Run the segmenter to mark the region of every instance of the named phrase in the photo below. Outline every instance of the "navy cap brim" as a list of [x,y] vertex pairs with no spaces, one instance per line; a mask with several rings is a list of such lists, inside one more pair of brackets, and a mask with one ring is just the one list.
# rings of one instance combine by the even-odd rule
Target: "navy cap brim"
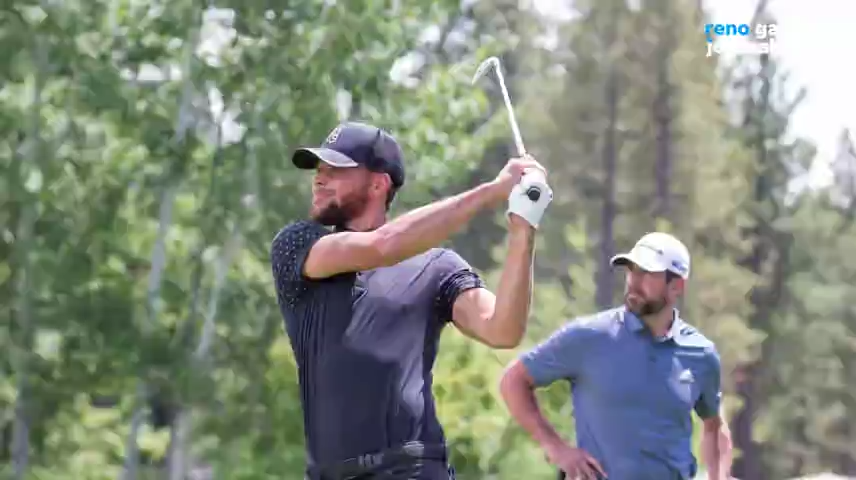
[[350,168],[357,167],[360,165],[348,156],[335,150],[327,148],[319,147],[317,148],[300,148],[295,151],[292,157],[292,161],[295,166],[300,169],[316,169],[320,161],[334,167],[343,168]]

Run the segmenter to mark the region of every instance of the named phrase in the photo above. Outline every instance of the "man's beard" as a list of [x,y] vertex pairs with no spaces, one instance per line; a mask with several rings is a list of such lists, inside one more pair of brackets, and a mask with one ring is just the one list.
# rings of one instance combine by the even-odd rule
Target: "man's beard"
[[311,217],[323,225],[341,229],[345,228],[349,222],[361,214],[363,211],[367,202],[366,196],[355,194],[349,198],[345,198],[341,203],[334,200],[316,212],[310,212]]
[[[629,311],[640,317],[656,314],[660,312],[666,308],[667,302],[665,298],[655,299],[653,300],[647,299],[632,306],[629,297],[629,293],[625,295],[625,304]],[[645,298],[640,294],[636,294],[637,298]]]

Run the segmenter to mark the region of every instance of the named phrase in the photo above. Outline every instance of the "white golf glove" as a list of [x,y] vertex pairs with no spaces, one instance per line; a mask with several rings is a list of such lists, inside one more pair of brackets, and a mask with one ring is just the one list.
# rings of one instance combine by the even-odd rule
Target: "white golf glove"
[[[532,227],[537,229],[540,221],[545,211],[553,199],[553,193],[546,181],[545,175],[539,170],[533,170],[525,173],[518,184],[514,186],[509,197],[507,214],[515,214],[521,217],[529,223]],[[528,194],[531,189],[538,190],[540,194],[537,199],[533,201]]]

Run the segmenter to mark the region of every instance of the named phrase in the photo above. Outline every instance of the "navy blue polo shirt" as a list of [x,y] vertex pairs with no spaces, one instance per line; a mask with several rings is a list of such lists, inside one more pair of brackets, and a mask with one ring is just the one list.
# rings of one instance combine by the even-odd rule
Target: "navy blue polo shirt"
[[[438,445],[445,444],[444,434],[436,415],[432,391],[432,371],[442,330],[451,319],[454,300],[464,291],[485,285],[459,255],[448,249],[434,249],[393,266],[357,273],[345,273],[321,280],[311,280],[302,275],[303,266],[310,249],[319,238],[332,232],[314,221],[298,221],[283,228],[273,240],[271,259],[278,300],[298,368],[308,461],[310,465],[335,463],[358,456],[400,446],[409,440]],[[424,478],[447,478],[446,465],[437,465],[435,473],[425,469]]]
[[545,341],[523,355],[521,361],[538,386],[545,386],[566,378],[571,384],[578,447],[584,449],[601,463],[610,480],[676,480],[693,478],[698,466],[691,449],[692,425],[691,413],[694,409],[703,419],[718,415],[720,403],[720,359],[714,344],[697,330],[680,319],[676,311],[672,327],[665,337],[655,338],[639,318],[622,307],[570,322]]

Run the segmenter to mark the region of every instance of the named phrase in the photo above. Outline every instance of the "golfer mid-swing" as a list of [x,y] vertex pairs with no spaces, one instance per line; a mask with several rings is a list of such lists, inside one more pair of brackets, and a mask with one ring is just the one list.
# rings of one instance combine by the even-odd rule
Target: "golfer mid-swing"
[[[442,329],[450,321],[464,333],[493,348],[512,348],[519,344],[528,318],[535,230],[553,195],[546,184],[522,173],[528,169],[544,170],[531,158],[510,160],[495,179],[465,192],[409,212],[387,223],[388,205],[405,180],[401,149],[391,135],[370,125],[350,122],[336,127],[320,148],[298,149],[291,160],[298,168],[315,170],[310,218],[284,226],[272,242],[271,262],[278,300],[298,366],[307,455],[307,478],[313,480],[378,479],[435,480],[453,478],[442,429],[436,415],[432,391],[432,370]],[[436,248],[480,211],[497,207],[508,201],[508,251],[495,297],[461,257],[450,249]],[[525,193],[530,186],[541,188],[541,196],[533,202]]]
[[[715,345],[682,319],[675,307],[690,273],[690,257],[687,249],[676,237],[663,233],[651,233],[641,238],[629,253],[614,257],[610,263],[627,267],[624,306],[570,322],[508,367],[501,381],[501,393],[513,417],[544,449],[550,461],[566,473],[568,479],[653,480],[689,480],[695,478],[697,465],[691,449],[692,426],[691,413],[693,408],[703,420],[702,451],[710,480],[724,480],[730,469],[730,442],[726,425],[720,415],[720,362]],[[562,439],[539,411],[533,390],[565,378],[571,383],[578,448],[573,448]]]

